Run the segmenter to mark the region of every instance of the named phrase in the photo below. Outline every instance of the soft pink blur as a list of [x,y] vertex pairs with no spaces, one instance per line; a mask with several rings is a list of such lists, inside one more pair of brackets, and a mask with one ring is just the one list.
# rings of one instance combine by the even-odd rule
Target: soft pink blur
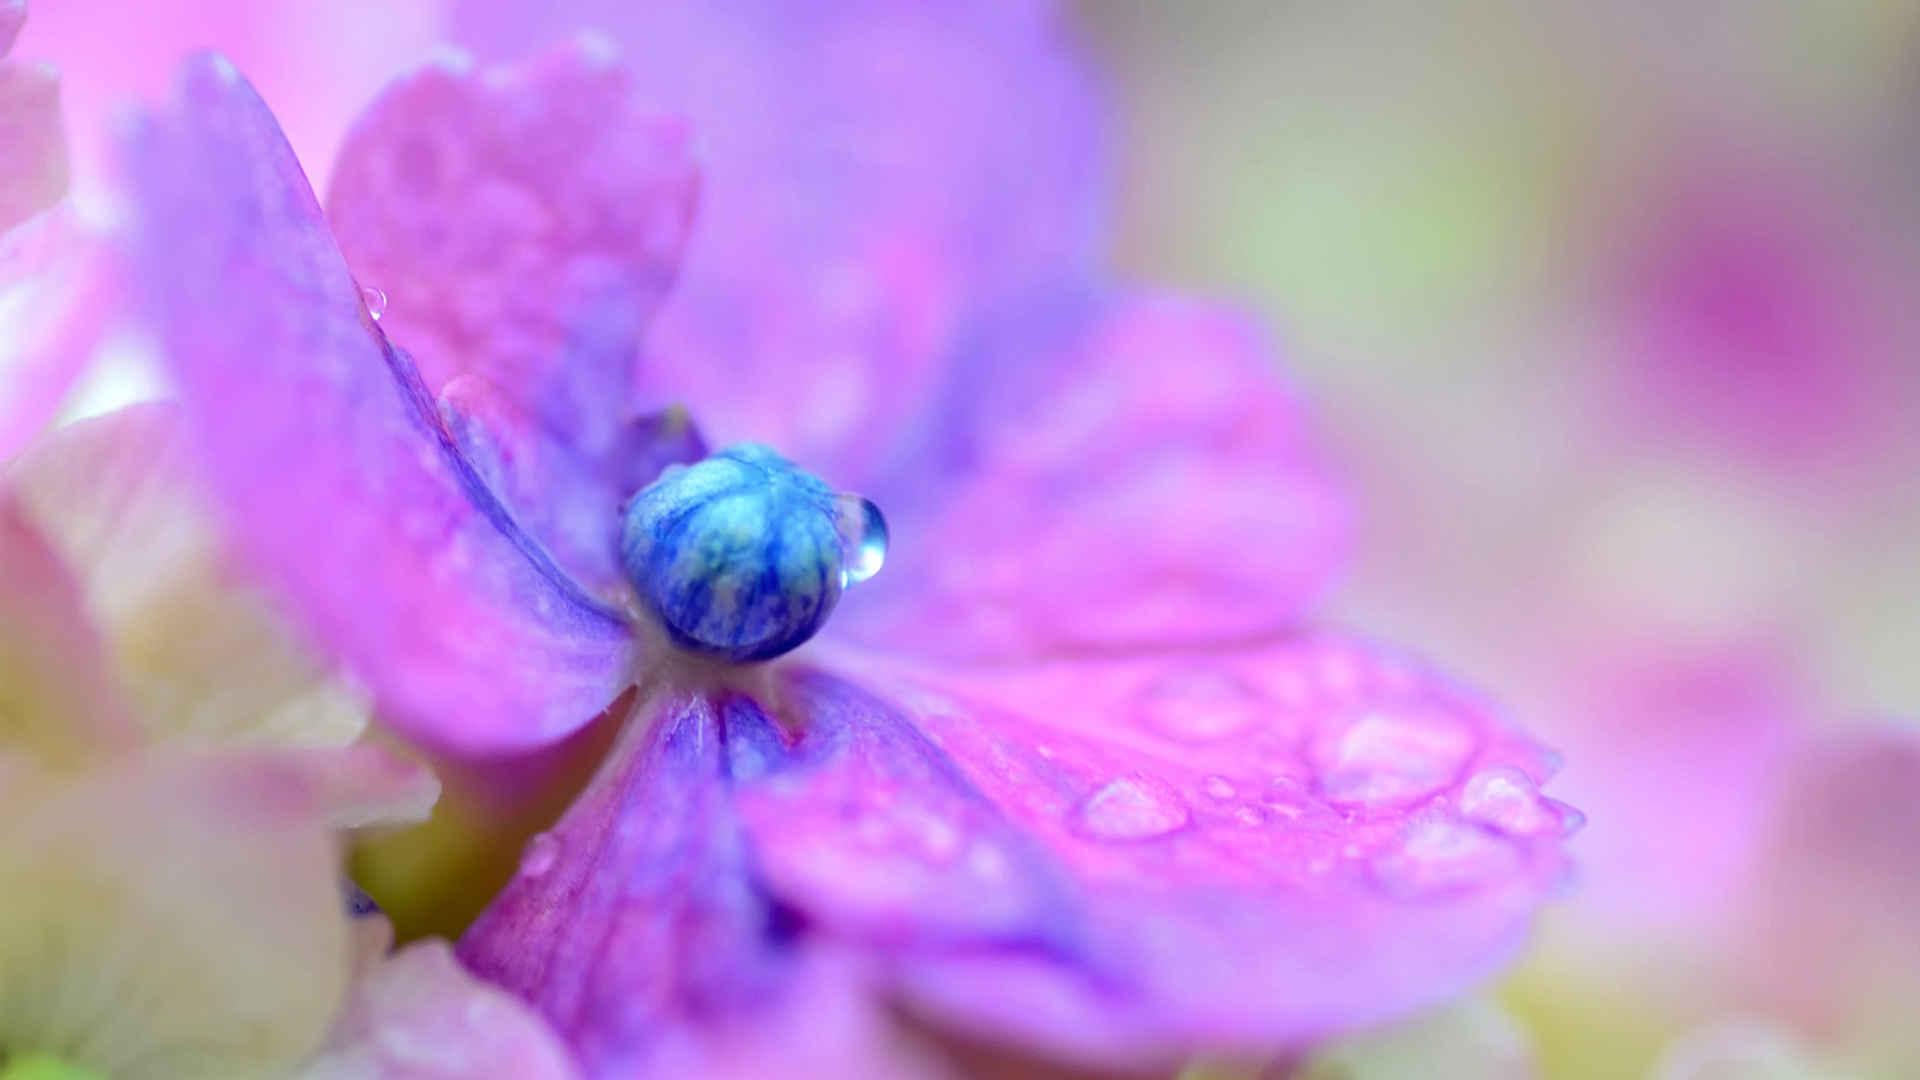
[[395,0],[383,3],[316,0],[37,0],[15,50],[21,57],[53,63],[62,71],[76,187],[95,192],[104,173],[114,106],[133,100],[155,101],[164,93],[180,56],[195,49],[212,48],[224,52],[255,81],[274,107],[303,161],[314,175],[323,177],[349,122],[389,77],[422,59],[439,36],[442,0]]

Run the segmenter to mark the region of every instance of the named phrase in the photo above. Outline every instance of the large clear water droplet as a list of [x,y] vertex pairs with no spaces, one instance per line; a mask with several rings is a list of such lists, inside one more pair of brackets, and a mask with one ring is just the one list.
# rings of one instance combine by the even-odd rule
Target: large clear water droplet
[[386,312],[388,304],[388,298],[384,290],[371,286],[361,286],[361,292],[362,298],[370,316],[376,322],[380,320]]
[[1095,839],[1110,841],[1133,841],[1150,839],[1170,833],[1186,825],[1190,817],[1187,807],[1167,785],[1147,777],[1130,776],[1112,780],[1080,803],[1074,810],[1074,824],[1079,831]]
[[869,579],[881,569],[886,557],[888,545],[888,529],[882,512],[873,501],[854,495],[840,495],[838,499],[840,518],[839,528],[845,543],[841,575],[841,588],[846,588]]

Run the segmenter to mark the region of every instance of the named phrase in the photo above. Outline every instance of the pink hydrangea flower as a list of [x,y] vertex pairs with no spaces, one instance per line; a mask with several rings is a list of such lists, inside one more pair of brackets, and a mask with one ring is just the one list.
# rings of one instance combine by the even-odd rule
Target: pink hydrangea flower
[[[596,40],[497,70],[446,57],[402,81],[373,106],[342,151],[326,220],[265,104],[222,58],[189,62],[173,109],[147,118],[127,141],[133,268],[235,539],[321,644],[353,666],[392,727],[442,750],[497,757],[557,742],[635,687],[627,730],[599,776],[459,946],[467,964],[534,1003],[568,1039],[591,1076],[829,1068],[839,1075],[897,1074],[927,1051],[899,1025],[1104,1068],[1168,1066],[1201,1049],[1277,1054],[1453,994],[1502,961],[1562,875],[1570,811],[1539,792],[1552,760],[1471,692],[1389,648],[1305,625],[1340,551],[1345,520],[1298,401],[1272,378],[1258,333],[1202,301],[1120,289],[1095,272],[1089,93],[1050,21],[1034,10],[824,11],[791,27],[702,7],[664,18],[655,46],[716,97],[706,246],[693,223],[696,183],[682,123],[650,113],[632,75]],[[794,526],[828,489],[749,447],[707,459],[683,412],[649,412],[663,392],[683,397],[725,437],[765,439],[886,506],[897,549],[875,582],[850,591],[820,639],[777,663],[737,662],[689,647],[659,587],[720,580],[634,560],[621,509],[636,492],[684,494],[701,468],[764,468],[786,486],[763,528]],[[827,74],[793,94],[718,88],[741,72]],[[821,574],[854,566],[824,551]]]

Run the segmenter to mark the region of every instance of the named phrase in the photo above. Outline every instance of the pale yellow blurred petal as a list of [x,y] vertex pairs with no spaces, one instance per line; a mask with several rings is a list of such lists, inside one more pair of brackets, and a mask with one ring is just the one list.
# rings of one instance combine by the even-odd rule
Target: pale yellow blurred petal
[[134,744],[133,725],[108,676],[100,643],[85,618],[79,588],[15,502],[0,499],[0,752],[11,752],[50,766],[73,766]]
[[435,939],[415,943],[385,959],[359,980],[326,1051],[301,1075],[300,1080],[482,1080],[493,1077],[512,1077],[516,1080],[566,1080],[577,1074],[557,1035],[537,1013],[508,994],[473,977],[460,964],[445,941]]
[[1431,1080],[1530,1080],[1537,1075],[1529,1042],[1516,1022],[1495,1004],[1483,998],[1463,1001],[1370,1033],[1350,1037],[1320,1051],[1298,1076],[1303,1080],[1399,1080],[1415,1076]]
[[304,769],[284,759],[258,755],[179,758],[146,756],[68,776],[9,770],[0,789],[0,1045],[17,1054],[43,1053],[121,1080],[275,1076],[302,1060],[321,1040],[345,990],[349,955],[333,837],[316,810],[315,785]]
[[145,725],[157,739],[206,745],[254,742],[283,746],[338,746],[353,741],[365,727],[368,711],[364,697],[307,651],[266,594],[229,559],[218,538],[217,520],[198,488],[186,436],[171,405],[149,402],[57,430],[26,452],[13,466],[10,478],[37,521],[81,580],[88,609],[107,640],[112,667]]

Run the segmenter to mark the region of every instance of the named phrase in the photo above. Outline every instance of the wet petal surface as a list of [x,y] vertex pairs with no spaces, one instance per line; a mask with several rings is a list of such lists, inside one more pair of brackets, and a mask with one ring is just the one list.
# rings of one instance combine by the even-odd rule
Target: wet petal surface
[[669,1022],[707,1015],[703,1000],[776,1001],[798,958],[823,945],[862,957],[875,990],[943,1029],[1110,1068],[1174,1062],[1195,1049],[1284,1050],[1442,998],[1486,973],[1510,951],[1565,869],[1560,840],[1578,818],[1536,790],[1550,768],[1541,749],[1504,727],[1477,699],[1414,663],[1362,643],[1335,637],[1299,637],[1201,654],[930,673],[860,662],[861,683],[805,667],[779,673],[768,701],[730,691],[669,707],[549,836],[531,846],[520,876],[462,946],[479,969],[530,995],[583,1045],[607,1048],[665,1040]]
[[523,64],[484,71],[453,55],[425,65],[387,90],[361,118],[342,150],[328,193],[327,211],[356,276],[388,297],[383,327],[412,351],[432,391],[462,373],[482,376],[509,393],[525,411],[586,454],[605,452],[626,409],[641,332],[675,274],[692,220],[698,185],[681,123],[644,109],[627,69],[600,45],[573,44]]
[[1345,560],[1348,516],[1343,494],[1315,446],[1306,409],[1277,377],[1273,351],[1251,322],[1228,308],[1171,296],[1143,295],[1096,299],[1071,298],[1011,316],[960,351],[940,400],[898,473],[872,491],[894,524],[898,557],[870,588],[850,599],[841,621],[857,636],[892,650],[964,657],[1024,657],[1229,640],[1295,625]]
[[407,355],[393,347],[370,318],[297,164],[264,105],[224,59],[203,55],[185,66],[174,112],[146,119],[127,140],[137,263],[148,307],[236,543],[292,605],[318,643],[340,655],[373,690],[389,722],[424,741],[470,749],[502,749],[552,741],[593,717],[623,685],[632,645],[625,622],[587,596],[514,521],[457,449]]

